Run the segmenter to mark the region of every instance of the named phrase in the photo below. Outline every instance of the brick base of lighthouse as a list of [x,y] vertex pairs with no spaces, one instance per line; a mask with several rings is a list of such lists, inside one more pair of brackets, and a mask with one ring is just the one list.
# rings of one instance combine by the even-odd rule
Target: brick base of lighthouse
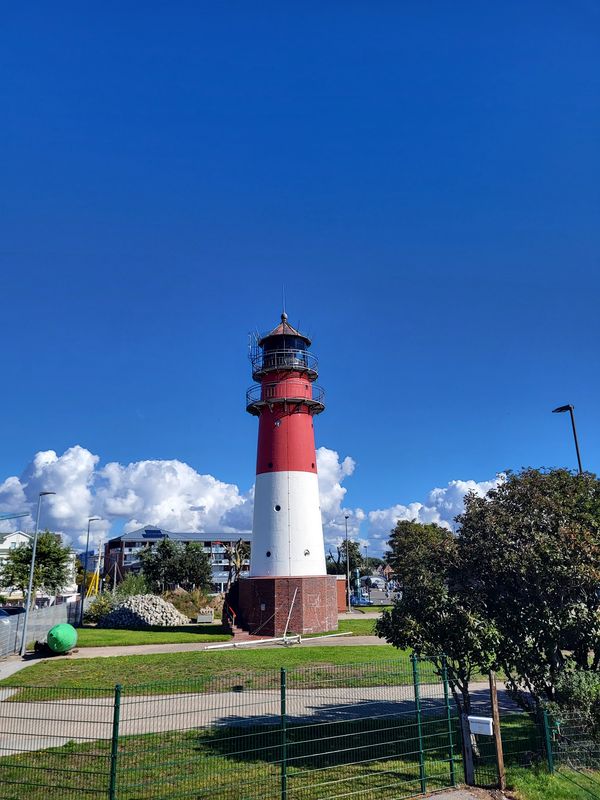
[[338,621],[336,576],[303,576],[301,577],[283,577],[243,578],[239,580],[238,612],[239,624],[251,633],[256,633],[262,636],[280,636],[284,633],[293,598],[296,593],[287,632],[303,634],[338,630]]

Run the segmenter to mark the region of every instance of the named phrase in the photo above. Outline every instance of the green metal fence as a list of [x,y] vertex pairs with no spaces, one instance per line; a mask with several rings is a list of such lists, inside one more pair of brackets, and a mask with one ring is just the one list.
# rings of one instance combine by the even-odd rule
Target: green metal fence
[[[533,714],[518,710],[501,710],[500,715],[500,725],[505,768],[509,770],[513,767],[528,767],[546,764],[543,721],[537,713]],[[498,765],[496,747],[492,736],[475,735],[474,759],[475,779],[476,785],[482,787],[497,787],[498,777]],[[478,716],[491,716],[488,708],[475,707],[472,713]]]
[[563,767],[578,770],[600,771],[600,732],[598,721],[585,714],[569,711],[563,711],[553,715],[546,715],[552,756],[552,767]]
[[564,710],[553,714],[545,713],[544,718],[547,741],[548,765],[549,771],[554,773],[556,780],[570,792],[591,798],[600,798],[600,732],[599,721],[587,714],[569,710]]
[[216,675],[207,685],[206,680],[119,687],[110,690],[33,689],[24,687],[5,690],[0,705],[0,800],[65,800],[100,797],[115,800],[162,800],[193,797],[197,800],[332,800],[339,798],[362,800],[397,800],[454,785],[461,771],[458,720],[446,683],[427,662],[403,657],[386,662],[338,666],[320,666]]

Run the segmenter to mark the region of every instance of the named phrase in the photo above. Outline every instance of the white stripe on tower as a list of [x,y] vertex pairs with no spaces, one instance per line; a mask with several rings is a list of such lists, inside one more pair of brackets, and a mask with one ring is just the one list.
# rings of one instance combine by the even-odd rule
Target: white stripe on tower
[[257,475],[255,488],[253,534],[250,575],[254,577],[265,576],[310,576],[326,574],[322,525],[319,501],[318,477],[316,473],[297,471],[278,471]]

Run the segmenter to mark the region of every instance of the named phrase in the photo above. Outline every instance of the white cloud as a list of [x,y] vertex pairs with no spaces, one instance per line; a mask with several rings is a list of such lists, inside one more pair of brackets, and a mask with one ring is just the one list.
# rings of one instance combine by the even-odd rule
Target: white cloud
[[159,525],[170,530],[189,531],[223,530],[220,523],[221,517],[244,502],[237,486],[223,482],[210,475],[200,474],[190,466],[178,460],[152,460],[132,463],[125,466],[115,462],[110,463],[98,471],[96,481],[96,499],[100,514],[109,519],[126,518],[126,530],[132,530],[145,524]]
[[444,488],[435,488],[429,492],[425,503],[415,502],[406,505],[398,504],[385,509],[371,511],[368,515],[369,527],[369,536],[375,539],[387,540],[387,536],[399,520],[415,520],[421,523],[436,523],[450,530],[454,528],[454,518],[463,511],[465,495],[470,491],[482,497],[502,480],[502,474],[492,480],[479,482],[472,480],[452,480]]
[[[92,524],[90,540],[97,545],[112,529],[130,531],[148,523],[177,531],[237,532],[251,530],[255,487],[243,492],[234,484],[224,482],[209,474],[202,474],[180,460],[144,460],[125,465],[115,462],[100,466],[100,457],[77,444],[60,455],[51,450],[38,452],[19,478],[12,475],[0,484],[0,514],[28,510],[29,518],[3,522],[1,530],[32,529],[39,491],[54,491],[57,495],[44,498],[41,525],[65,534],[76,548],[85,545],[88,517],[100,516],[101,520]],[[364,545],[368,542],[373,554],[383,549],[389,533],[399,519],[415,519],[421,522],[435,522],[451,529],[454,517],[462,510],[464,494],[470,490],[482,495],[498,483],[498,479],[480,482],[458,480],[450,481],[446,487],[432,489],[424,502],[394,505],[388,508],[366,511],[345,505],[347,490],[343,483],[355,473],[356,463],[350,456],[341,457],[337,451],[321,446],[317,452],[321,509],[327,549],[340,543],[345,536],[346,516],[349,536]],[[366,522],[366,534],[360,527]]]
[[317,464],[319,479],[320,502],[326,550],[339,545],[345,537],[346,515],[348,516],[348,534],[351,539],[360,540],[362,544],[366,543],[360,539],[360,524],[365,517],[364,513],[360,508],[352,509],[342,506],[347,490],[342,484],[345,479],[353,475],[357,463],[348,455],[341,461],[338,452],[321,446],[317,451]]
[[[67,449],[60,457],[52,450],[38,452],[25,470],[20,478],[10,477],[0,487],[0,506],[8,512],[26,510],[31,514],[28,518],[11,521],[5,529],[33,529],[39,492],[51,491],[57,494],[43,498],[40,526],[65,534],[69,540],[84,545],[88,518],[98,514],[94,504],[93,482],[99,457],[79,445]],[[91,538],[99,537],[108,530],[110,524],[106,519],[93,524]]]
[[437,509],[443,521],[453,526],[455,517],[463,511],[464,505],[464,497],[468,492],[472,492],[481,497],[498,484],[504,478],[500,475],[493,480],[477,482],[473,480],[451,480],[445,488],[435,488],[429,494],[427,500],[428,505]]

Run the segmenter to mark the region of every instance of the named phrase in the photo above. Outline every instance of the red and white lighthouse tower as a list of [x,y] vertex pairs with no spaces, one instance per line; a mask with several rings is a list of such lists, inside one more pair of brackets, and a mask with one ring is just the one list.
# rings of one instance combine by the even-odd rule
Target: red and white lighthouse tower
[[333,630],[337,628],[336,578],[326,574],[314,436],[314,417],[324,410],[323,391],[314,383],[318,375],[316,358],[309,350],[311,340],[291,326],[284,312],[278,326],[255,342],[250,354],[253,378],[259,382],[247,391],[247,412],[259,417],[259,427],[250,574],[239,582],[239,616],[249,630],[266,635],[277,635],[283,632],[289,617],[289,630],[297,633]]

